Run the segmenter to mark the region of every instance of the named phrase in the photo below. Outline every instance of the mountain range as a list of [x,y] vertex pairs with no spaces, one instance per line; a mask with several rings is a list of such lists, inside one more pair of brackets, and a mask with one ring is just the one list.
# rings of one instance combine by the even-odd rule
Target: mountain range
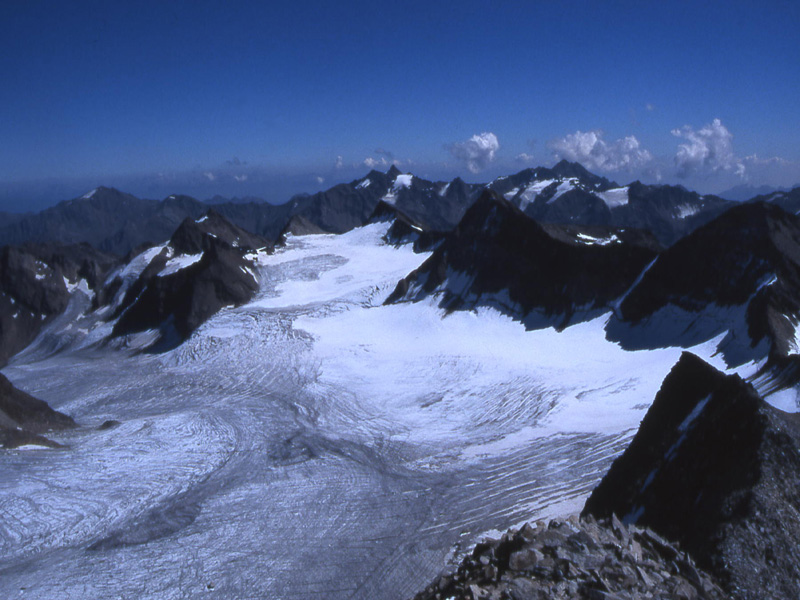
[[296,196],[284,204],[274,205],[249,199],[221,202],[217,199],[208,204],[187,196],[172,195],[160,201],[140,199],[114,189],[101,187],[37,213],[24,215],[0,214],[0,244],[18,245],[27,242],[89,243],[99,250],[123,256],[145,243],[156,243],[165,240],[185,218],[198,219],[210,207],[236,225],[275,242],[286,228],[304,222],[324,232],[340,233],[364,223],[381,200],[394,205],[426,229],[443,231],[452,229],[485,188],[493,189],[529,216],[541,222],[561,224],[598,225],[649,230],[663,245],[670,245],[684,235],[732,206],[732,202],[713,196],[702,196],[678,186],[650,186],[637,182],[622,186],[590,173],[579,164],[563,161],[550,168],[527,169],[509,177],[501,177],[487,184],[468,184],[458,178],[449,182],[432,182],[401,172],[393,165],[387,173],[372,171],[362,178],[312,195]]
[[[103,187],[34,215],[0,217],[0,394],[0,438],[5,448],[61,448],[45,510],[29,509],[4,492],[0,497],[10,515],[36,514],[15,520],[0,564],[9,586],[29,586],[40,569],[68,569],[78,585],[103,595],[81,569],[86,551],[113,563],[119,555],[144,557],[129,572],[148,581],[150,565],[181,554],[186,543],[199,554],[212,547],[226,563],[192,559],[205,590],[235,596],[426,597],[619,597],[658,592],[663,597],[789,597],[800,581],[794,538],[800,533],[800,437],[796,414],[800,371],[800,188],[734,202],[673,186],[621,185],[565,161],[480,184],[426,181],[393,168],[278,206],[252,201],[206,204],[178,194],[155,202]],[[584,517],[518,529],[463,556],[485,530],[516,525],[533,514],[566,514],[567,506]],[[34,489],[45,466],[17,453],[2,471],[12,490]],[[446,557],[457,570],[420,593]],[[266,548],[263,540],[297,531],[290,548]],[[244,562],[214,544],[218,538],[241,545]],[[274,581],[249,577],[250,566],[276,568]],[[332,580],[346,571],[358,582],[336,588]],[[169,568],[155,576],[162,586],[176,585]],[[87,463],[105,469],[99,479],[87,474]]]

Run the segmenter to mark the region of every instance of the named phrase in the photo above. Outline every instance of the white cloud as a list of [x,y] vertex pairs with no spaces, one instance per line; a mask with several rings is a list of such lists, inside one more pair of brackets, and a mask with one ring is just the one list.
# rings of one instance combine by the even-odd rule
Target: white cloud
[[745,171],[745,163],[733,153],[733,135],[722,123],[718,118],[696,131],[689,124],[679,129],[673,129],[671,133],[676,137],[684,139],[685,143],[679,144],[675,159],[678,176],[685,177],[699,171],[708,171],[712,172],[729,171],[743,178]]
[[527,153],[520,153],[514,158],[517,162],[525,164],[533,164],[536,158],[532,155]]
[[233,178],[238,182],[243,182],[247,180],[248,179],[248,175],[247,174],[243,174],[241,175],[234,175]]
[[645,109],[649,112],[651,112],[655,110],[657,108],[651,103],[646,103],[645,105]]
[[499,142],[497,136],[493,133],[489,132],[485,132],[478,135],[473,135],[469,140],[452,144],[449,147],[451,154],[457,159],[463,162],[472,173],[477,173],[486,167],[489,163],[493,161],[496,153],[499,148]]
[[343,158],[340,154],[336,159],[335,164],[335,169],[339,169],[343,168]]
[[325,178],[321,176],[316,176],[315,178],[318,184],[321,185],[325,182]]
[[365,166],[371,169],[378,167],[385,167],[389,165],[389,163],[384,156],[377,159],[371,157],[367,157],[363,162]]
[[743,157],[742,162],[754,165],[785,165],[790,164],[790,161],[777,156],[770,157],[766,158],[761,158],[755,154]]
[[216,176],[211,172],[204,172],[203,174],[209,181],[213,182],[216,178]]
[[631,135],[609,144],[603,140],[603,132],[599,130],[585,132],[579,131],[551,141],[548,143],[556,158],[579,162],[588,169],[593,170],[611,171],[630,170],[641,167],[652,160],[652,154],[641,146],[637,138]]

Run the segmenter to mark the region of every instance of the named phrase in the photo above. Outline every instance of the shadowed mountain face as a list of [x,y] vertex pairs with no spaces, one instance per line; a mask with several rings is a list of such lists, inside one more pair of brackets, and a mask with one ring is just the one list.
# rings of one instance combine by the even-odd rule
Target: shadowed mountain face
[[749,600],[794,597],[800,587],[800,550],[796,544],[800,531],[800,421],[797,415],[784,413],[767,405],[749,385],[736,376],[725,376],[690,353],[685,353],[665,381],[628,449],[619,457],[586,503],[584,513],[599,517],[620,516],[624,522],[648,526],[672,540],[678,541],[700,564],[715,573],[735,597]]
[[202,323],[222,308],[229,305],[238,306],[250,300],[259,287],[253,264],[259,250],[265,252],[273,250],[271,243],[232,224],[214,211],[210,212],[198,220],[186,219],[164,246],[151,249],[133,259],[142,263],[142,269],[136,280],[126,282],[124,268],[109,281],[109,292],[105,294],[105,302],[115,304],[112,318],[119,317],[113,328],[113,335],[123,335],[158,328],[165,344],[176,343],[186,338]]
[[793,215],[800,213],[800,186],[793,189],[785,191],[777,191],[760,195],[750,200],[750,202],[764,202],[777,205]]
[[5,376],[0,373],[0,447],[7,448],[13,448],[27,444],[32,444],[53,447],[59,446],[55,443],[39,435],[48,431],[74,428],[76,425],[72,418],[50,408],[48,404],[29,395],[15,388]]
[[98,251],[87,244],[66,246],[55,244],[28,244],[21,247],[6,246],[0,250],[0,366],[14,354],[29,344],[41,330],[42,325],[63,311],[69,302],[71,290],[85,284],[87,292],[99,288],[106,274],[117,262],[116,258]]
[[794,362],[793,356],[798,352],[795,329],[800,317],[800,220],[777,206],[760,202],[736,206],[712,222],[700,228],[662,253],[620,304],[616,319],[609,324],[609,337],[632,349],[671,346],[689,346],[728,331],[720,346],[728,364],[735,365],[769,354],[773,364],[787,370]]
[[651,237],[641,232],[621,231],[597,227],[593,228],[542,226],[526,216],[510,203],[488,190],[469,210],[461,222],[420,268],[402,280],[387,302],[416,301],[432,296],[440,298],[440,306],[449,310],[470,309],[479,306],[493,306],[524,321],[530,327],[553,325],[564,327],[575,321],[609,309],[612,302],[625,292],[648,263],[655,257],[658,245]]

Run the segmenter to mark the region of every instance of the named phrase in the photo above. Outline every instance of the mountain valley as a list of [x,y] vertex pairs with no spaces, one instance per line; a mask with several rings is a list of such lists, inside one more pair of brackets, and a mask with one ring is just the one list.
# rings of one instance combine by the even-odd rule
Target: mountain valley
[[[800,498],[778,481],[800,478],[796,427],[800,307],[800,230],[796,189],[737,203],[671,186],[621,185],[564,161],[480,184],[429,182],[393,168],[278,206],[253,201],[207,204],[177,194],[162,201],[141,200],[106,187],[23,218],[0,216],[0,437],[0,511],[0,596],[7,598],[412,598],[435,580],[454,597],[515,597],[500,576],[511,572],[519,595],[540,575],[555,587],[563,578],[555,567],[568,537],[583,532],[584,546],[618,543],[643,561],[608,570],[628,576],[639,568],[663,595],[690,586],[698,596],[751,599],[760,585],[781,597],[798,575],[791,544]],[[573,547],[565,561],[584,571],[564,593],[607,594],[588,572],[596,557],[580,558]],[[658,574],[670,568],[670,553],[688,551],[673,581]],[[780,569],[780,575],[747,577],[743,565]],[[511,528],[518,532],[473,552],[473,545]],[[523,524],[553,517],[552,533]],[[469,583],[455,585],[442,570],[464,573]],[[537,572],[532,557],[557,561]],[[781,556],[764,558],[775,539]]]

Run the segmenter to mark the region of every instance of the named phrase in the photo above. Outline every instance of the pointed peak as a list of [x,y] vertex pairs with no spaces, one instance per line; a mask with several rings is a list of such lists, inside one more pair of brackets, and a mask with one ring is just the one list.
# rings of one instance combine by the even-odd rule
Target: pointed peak
[[386,174],[389,178],[396,177],[402,173],[397,167],[396,165],[392,164],[390,168],[388,170]]

